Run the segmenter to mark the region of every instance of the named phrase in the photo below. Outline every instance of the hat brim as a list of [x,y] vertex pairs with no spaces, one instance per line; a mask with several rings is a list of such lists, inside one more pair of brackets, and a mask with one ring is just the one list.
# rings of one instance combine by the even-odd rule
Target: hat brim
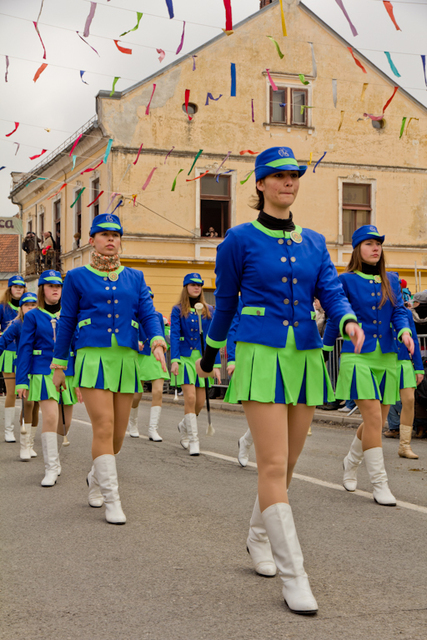
[[283,165],[278,166],[274,167],[263,165],[256,167],[255,172],[255,177],[256,181],[260,180],[269,175],[283,171],[298,171],[300,178],[306,173],[308,167],[305,165],[297,166],[284,163]]

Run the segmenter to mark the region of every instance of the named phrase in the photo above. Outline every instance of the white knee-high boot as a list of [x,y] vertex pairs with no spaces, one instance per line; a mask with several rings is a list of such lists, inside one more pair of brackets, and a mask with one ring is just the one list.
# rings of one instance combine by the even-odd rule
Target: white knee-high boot
[[41,482],[41,486],[46,487],[50,487],[56,485],[57,478],[60,473],[60,469],[58,452],[57,437],[56,432],[46,432],[41,435],[43,455],[45,466],[45,476]]
[[31,438],[31,423],[29,424],[24,424],[24,429],[27,433],[20,433],[20,459],[23,461],[27,461],[31,459],[31,446],[30,442]]
[[93,508],[97,508],[101,507],[104,503],[104,499],[100,489],[99,483],[96,477],[95,471],[95,467],[93,464],[91,470],[86,479],[87,484],[89,488],[88,504]]
[[246,433],[238,441],[238,461],[242,467],[246,467],[249,460],[249,452],[250,448],[253,444],[253,439],[249,428]]
[[115,455],[105,454],[96,458],[93,462],[96,478],[99,484],[106,508],[105,514],[106,522],[119,525],[126,523],[126,517],[122,509],[120,498],[118,491],[118,482]]
[[149,440],[156,442],[162,442],[162,438],[157,431],[158,426],[161,412],[162,408],[161,406],[152,406],[150,410],[150,419],[148,433]]
[[355,435],[349,451],[343,462],[344,474],[343,481],[343,485],[346,490],[352,492],[356,490],[357,484],[357,470],[363,459],[362,441]]
[[382,447],[376,447],[366,450],[364,453],[365,461],[370,480],[373,486],[373,499],[379,504],[385,506],[396,506],[396,500],[389,488],[387,475],[385,469],[383,451]]
[[252,559],[256,573],[263,576],[271,577],[276,575],[276,567],[272,553],[270,544],[262,517],[259,505],[259,500],[257,495],[252,514],[247,542],[247,550]]
[[307,615],[316,613],[318,609],[317,603],[311,591],[307,575],[304,569],[302,553],[297,535],[290,505],[286,503],[278,503],[270,506],[261,513],[270,542],[273,555],[283,586],[283,596],[288,606],[293,612]]
[[184,416],[186,430],[189,437],[189,450],[190,456],[198,456],[200,452],[199,445],[197,417],[195,413],[189,413]]
[[135,408],[131,408],[130,414],[127,431],[131,437],[138,438],[139,438],[138,421],[138,417],[139,405]]
[[30,437],[30,449],[31,457],[33,458],[37,457],[37,454],[34,449],[34,441],[36,432],[38,427],[36,425],[35,427],[31,426]]
[[12,443],[16,442],[14,431],[14,427],[15,407],[5,407],[4,412],[5,434],[5,441]]
[[178,426],[178,430],[181,436],[180,442],[181,446],[185,449],[188,449],[189,445],[189,436],[186,429],[185,420],[185,415],[184,418],[179,422]]

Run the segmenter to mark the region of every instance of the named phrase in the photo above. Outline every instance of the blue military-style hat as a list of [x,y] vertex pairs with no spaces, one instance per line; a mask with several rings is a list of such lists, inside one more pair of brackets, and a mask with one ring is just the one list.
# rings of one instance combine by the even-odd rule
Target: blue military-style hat
[[255,176],[256,182],[269,175],[281,171],[288,171],[297,170],[299,173],[299,177],[302,177],[305,173],[308,167],[303,165],[299,166],[297,161],[291,148],[287,147],[272,147],[260,153],[257,157],[255,163]]
[[37,303],[37,295],[31,292],[27,292],[23,294],[24,295],[20,298],[19,305],[21,308],[23,304],[28,303]]
[[47,270],[42,272],[39,278],[38,283],[39,286],[43,284],[58,284],[62,285],[63,281],[61,275],[59,271],[51,270]]
[[204,281],[201,277],[200,274],[196,273],[190,273],[185,275],[183,283],[183,287],[191,283],[198,284],[202,285],[203,287]]
[[100,214],[94,217],[90,231],[89,235],[92,236],[96,233],[108,230],[117,231],[122,237],[123,233],[123,228],[120,221],[119,217],[113,214],[103,213],[105,214]]
[[18,275],[16,275],[9,278],[8,282],[8,286],[9,288],[13,286],[21,286],[25,287],[26,285],[25,281],[22,276]]
[[385,239],[385,235],[381,236],[377,229],[374,225],[363,225],[354,232],[352,236],[352,245],[353,249],[362,242],[369,239],[373,239],[377,240],[382,244]]

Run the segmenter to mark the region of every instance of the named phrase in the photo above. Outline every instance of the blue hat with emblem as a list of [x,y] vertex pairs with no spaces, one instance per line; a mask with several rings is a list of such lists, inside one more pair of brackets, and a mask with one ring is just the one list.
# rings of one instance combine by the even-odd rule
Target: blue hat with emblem
[[23,304],[28,303],[37,303],[37,295],[31,292],[27,292],[23,294],[24,295],[20,298],[19,305],[21,308]]
[[203,286],[204,282],[201,277],[200,274],[196,273],[190,273],[185,275],[183,283],[183,287],[191,283],[198,284],[202,286]]
[[25,287],[26,285],[25,281],[22,276],[18,275],[16,275],[9,278],[8,282],[8,286],[9,288],[13,286],[21,286]]
[[108,230],[113,231],[117,231],[122,237],[123,233],[123,228],[120,221],[119,217],[113,214],[103,213],[105,214],[100,214],[94,217],[90,231],[89,235],[92,236],[97,233]]
[[60,271],[51,270],[47,270],[42,272],[39,278],[38,282],[38,286],[45,284],[58,284],[62,285],[63,283]]
[[352,236],[352,245],[353,249],[362,242],[366,240],[373,239],[378,240],[382,244],[385,239],[385,235],[381,236],[377,229],[374,225],[363,225],[354,232]]
[[257,157],[255,163],[255,179],[257,181],[271,174],[281,171],[290,171],[295,170],[299,172],[299,177],[303,176],[307,170],[307,166],[299,166],[297,161],[291,148],[287,147],[272,147],[260,153]]

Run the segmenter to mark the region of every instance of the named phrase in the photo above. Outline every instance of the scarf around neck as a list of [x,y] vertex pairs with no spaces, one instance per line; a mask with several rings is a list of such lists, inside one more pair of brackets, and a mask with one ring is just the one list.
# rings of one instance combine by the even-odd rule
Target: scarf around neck
[[101,254],[94,250],[93,250],[91,254],[91,260],[90,265],[95,269],[99,271],[112,272],[120,267],[120,258],[118,254],[115,254],[111,256],[106,256]]

